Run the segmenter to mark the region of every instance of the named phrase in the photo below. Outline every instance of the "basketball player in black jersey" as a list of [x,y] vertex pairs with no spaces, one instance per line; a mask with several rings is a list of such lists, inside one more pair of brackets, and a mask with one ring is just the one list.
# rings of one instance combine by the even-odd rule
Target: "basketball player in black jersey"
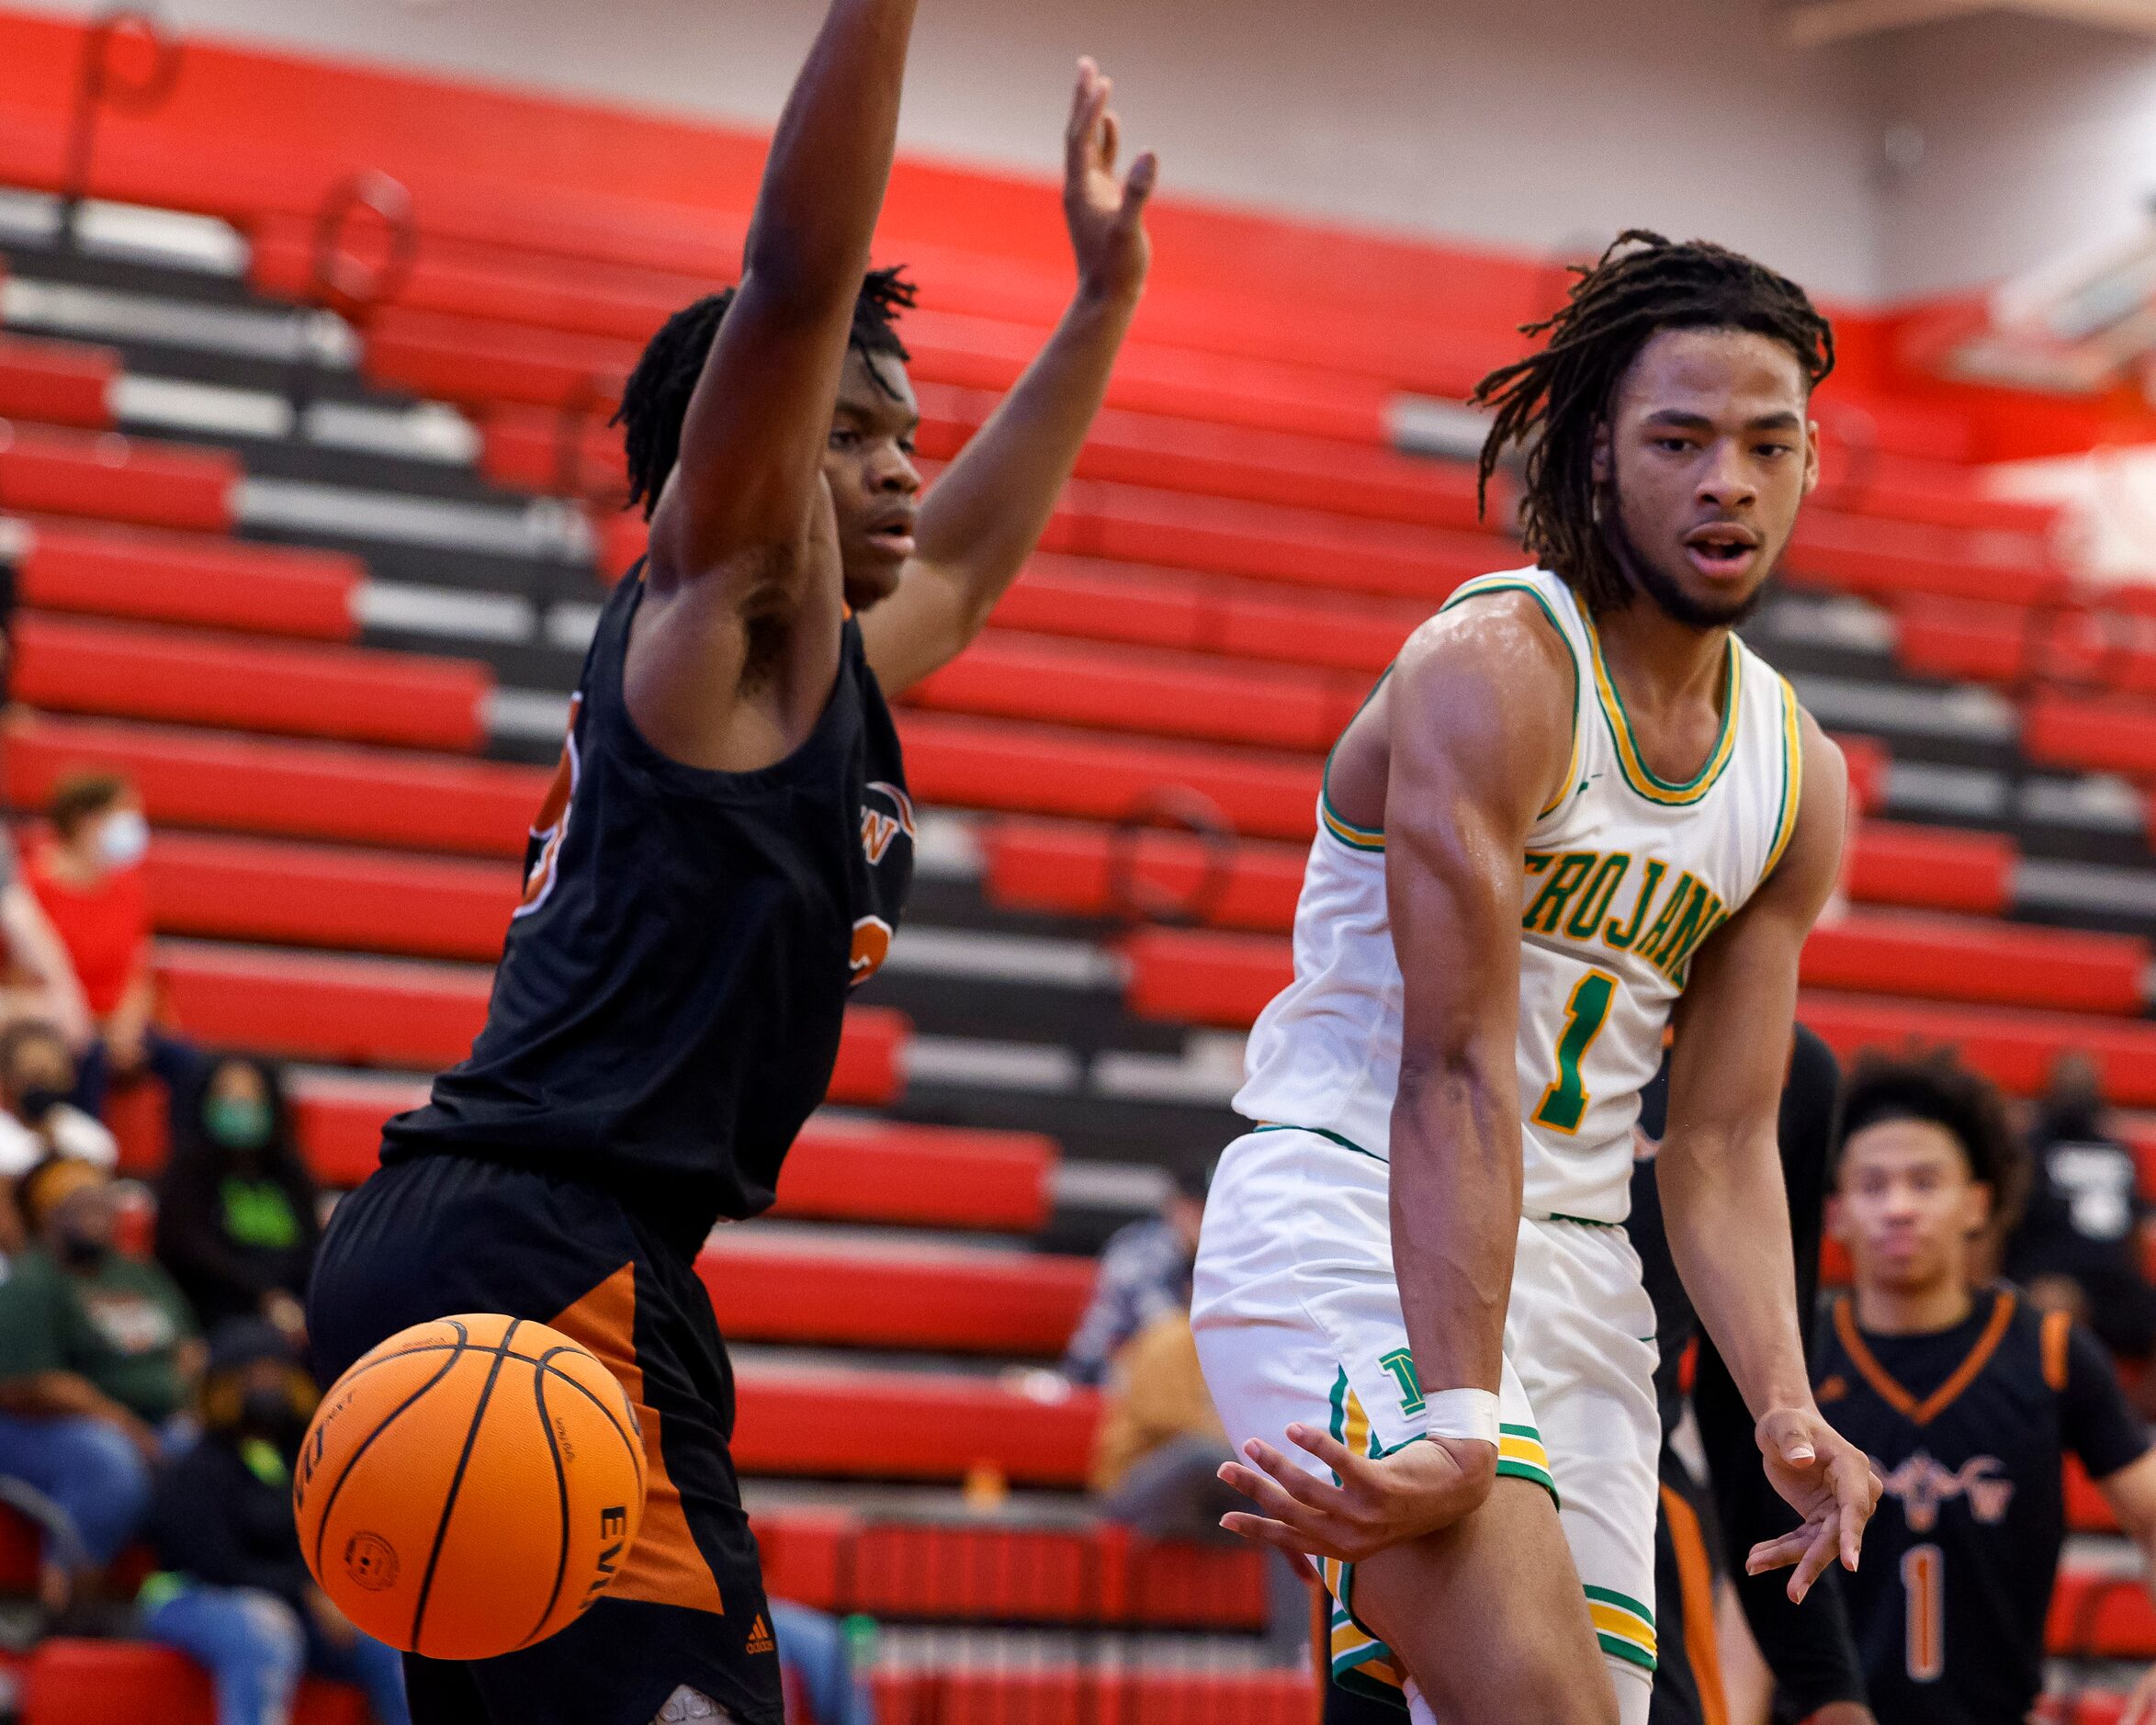
[[567,1631],[519,1652],[470,1665],[407,1661],[418,1725],[643,1725],[656,1719],[780,1725],[780,1676],[755,1555],[729,1457],[733,1379],[694,1259],[712,1224],[768,1207],[785,1150],[830,1082],[848,992],[882,962],[910,883],[915,821],[886,697],[947,661],[975,635],[1038,540],[1098,407],[1146,275],[1150,156],[1119,181],[1107,82],[1083,64],[1068,136],[1066,204],[1081,287],[1059,330],[1008,400],[925,502],[909,456],[917,412],[891,317],[909,297],[895,276],[866,274],[889,167],[915,0],[834,0],[776,131],[737,291],[679,313],[655,339],[624,398],[632,481],[650,517],[650,554],[605,604],[576,696],[563,770],[533,832],[526,889],[507,940],[486,1025],[466,1064],[437,1080],[429,1105],[389,1123],[381,1169],[338,1210],[325,1238],[309,1302],[318,1371],[327,1380],[387,1335],[448,1313],[500,1312],[561,1328],[609,1364],[639,1408],[649,1489],[641,1531],[610,1592]]
[[[1946,1056],[1860,1065],[1847,1087],[1830,1226],[1853,1261],[1854,1288],[1828,1308],[1813,1362],[1818,1402],[1838,1428],[1867,1449],[1886,1484],[1859,1571],[1841,1577],[1877,1717],[1894,1725],[2022,1725],[2043,1684],[2046,1622],[2065,1530],[2061,1464],[2076,1454],[2125,1528],[2148,1552],[2156,1552],[2156,1458],[2100,1347],[2064,1313],[2041,1315],[2010,1287],[1980,1281],[1997,1224],[2008,1217],[2026,1184],[2025,1157],[1991,1086]],[[2135,1688],[2123,1725],[2156,1721],[2156,1674]]]

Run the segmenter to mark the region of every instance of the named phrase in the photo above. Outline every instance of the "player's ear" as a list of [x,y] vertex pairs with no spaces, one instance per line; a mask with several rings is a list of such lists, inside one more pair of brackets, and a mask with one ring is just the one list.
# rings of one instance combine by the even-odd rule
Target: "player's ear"
[[1825,1201],[1824,1214],[1824,1229],[1829,1237],[1846,1246],[1849,1243],[1849,1230],[1844,1203],[1838,1191],[1830,1191]]
[[1822,468],[1822,452],[1820,426],[1816,420],[1808,420],[1805,428],[1804,478],[1803,491],[1808,496],[1816,490],[1821,480]]
[[1962,1222],[1965,1233],[1971,1240],[1982,1235],[1990,1228],[1994,1212],[1995,1192],[1992,1183],[1981,1180],[1970,1180],[1965,1189]]
[[1601,487],[1610,484],[1613,468],[1611,427],[1607,420],[1597,422],[1593,435],[1591,457],[1591,477],[1595,486]]

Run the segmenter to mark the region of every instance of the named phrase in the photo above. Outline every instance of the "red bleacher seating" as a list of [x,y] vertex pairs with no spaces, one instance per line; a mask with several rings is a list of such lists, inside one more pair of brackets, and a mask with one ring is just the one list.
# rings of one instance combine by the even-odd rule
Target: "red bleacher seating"
[[[2140,1009],[2149,951],[2138,939],[1898,913],[1864,913],[1816,928],[1804,952],[1801,975],[1808,988],[1890,991],[1899,996],[2098,1012],[2134,1013]],[[1123,942],[1132,968],[1130,1005],[1144,1016],[1209,1024],[1245,1027],[1293,975],[1287,942],[1259,936],[1155,928],[1137,930]]]
[[[1168,831],[1116,832],[1101,825],[1007,817],[984,823],[980,834],[987,894],[1007,908],[1089,917],[1148,909],[1163,920],[1197,917],[1212,926],[1285,932],[1291,928],[1306,854],[1304,847],[1239,840],[1214,856],[1199,839]],[[1868,821],[1857,828],[1850,845],[1849,890],[1862,903],[1996,913],[2009,905],[2016,848],[2004,835]]]
[[60,777],[77,768],[120,772],[135,781],[152,821],[291,837],[519,858],[551,775],[545,770],[353,747],[251,738],[124,722],[18,714],[8,718],[0,759],[11,804],[42,808]]
[[1095,1268],[1093,1259],[974,1247],[840,1246],[819,1238],[720,1231],[697,1262],[723,1334],[739,1340],[1054,1358],[1062,1353],[1091,1294]]
[[2047,1644],[2057,1653],[2146,1661],[2156,1657],[2156,1603],[2151,1602],[2145,1579],[2137,1572],[2110,1574],[2065,1567],[2060,1575],[2047,1628]]
[[2156,703],[2115,696],[2078,694],[2057,690],[2041,690],[2025,704],[2021,747],[2029,759],[2040,764],[2088,771],[2118,772],[2145,779],[2156,777]]
[[0,336],[0,419],[100,430],[112,424],[111,390],[121,366],[114,350],[74,344],[26,340],[13,336]]
[[[116,1725],[122,1720],[157,1721],[159,1725],[212,1725],[217,1716],[208,1673],[178,1652],[141,1642],[54,1639],[41,1642],[28,1659],[22,1698],[21,1725]],[[358,1690],[310,1679],[302,1683],[293,1725],[366,1725],[371,1716]]]
[[1037,1401],[987,1378],[951,1373],[773,1365],[750,1360],[738,1363],[739,1405],[733,1456],[742,1473],[956,1481],[976,1468],[991,1469],[1013,1484],[1073,1487],[1084,1484],[1099,1404],[1093,1392],[1078,1390],[1061,1402]]
[[1138,1665],[1103,1668],[1092,1663],[1043,1665],[1030,1660],[1015,1670],[966,1664],[945,1669],[878,1670],[872,1686],[879,1725],[1067,1725],[1073,1720],[1119,1721],[1123,1725],[1308,1725],[1318,1706],[1314,1676],[1301,1670],[1194,1671]]
[[2156,1026],[2144,1021],[2015,1009],[1914,1002],[1878,996],[1808,991],[1800,998],[1799,1016],[1846,1059],[1864,1048],[1955,1045],[1967,1062],[2015,1095],[2040,1095],[2060,1055],[2077,1049],[2094,1059],[2107,1095],[2114,1102],[2139,1108],[2156,1104]]
[[16,560],[20,602],[35,608],[328,640],[348,640],[358,633],[354,597],[366,574],[359,559],[342,554],[110,524],[41,518],[18,524],[26,538]]
[[425,957],[490,961],[497,955],[521,886],[520,870],[513,863],[407,855],[164,829],[157,835],[146,861],[152,915],[160,931],[301,946],[322,946]]
[[[180,1031],[203,1043],[250,1048],[286,1057],[426,1069],[437,1069],[462,1060],[484,1019],[491,973],[484,967],[290,953],[194,941],[168,941],[157,944],[155,965],[166,1005]],[[886,1009],[861,1009],[850,1014],[830,1089],[832,1099],[875,1103],[891,1101],[900,1086],[897,1054],[907,1029],[903,1016]]]
[[1229,578],[1044,553],[1036,557],[997,607],[993,621],[1002,627],[1360,672],[1366,683],[1390,663],[1405,639],[1434,608],[1428,602],[1304,592]]
[[25,702],[57,710],[452,750],[473,750],[485,741],[484,701],[492,685],[491,673],[478,662],[341,647],[277,642],[150,626],[27,613],[14,622],[14,693]]
[[780,1180],[775,1215],[1032,1234],[1045,1224],[1055,1204],[1054,1178],[1059,1154],[1053,1140],[1037,1133],[984,1131],[813,1117],[787,1156]]
[[1265,1614],[1261,1558],[1254,1547],[1146,1540],[1112,1524],[1089,1522],[1037,1526],[1002,1517],[968,1522],[887,1518],[851,1510],[787,1507],[756,1512],[752,1518],[770,1592],[835,1614],[857,1611],[934,1619],[971,1618],[1006,1623],[1100,1623],[1231,1630],[1261,1628]]
[[232,524],[231,498],[242,471],[236,457],[221,452],[153,443],[108,432],[93,434],[0,421],[0,508],[210,532],[224,532]]

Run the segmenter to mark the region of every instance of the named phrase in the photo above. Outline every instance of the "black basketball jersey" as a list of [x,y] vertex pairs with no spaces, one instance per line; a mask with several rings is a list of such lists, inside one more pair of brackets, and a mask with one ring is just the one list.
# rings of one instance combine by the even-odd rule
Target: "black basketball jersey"
[[644,589],[640,568],[622,581],[604,608],[572,705],[565,758],[530,837],[524,896],[510,927],[484,1026],[467,1062],[436,1079],[429,1104],[389,1122],[383,1160],[455,1151],[604,1184],[653,1211],[687,1249],[720,1217],[747,1217],[770,1206],[784,1154],[828,1088],[849,993],[882,964],[911,881],[915,824],[895,729],[853,618],[844,621],[837,681],[812,734],[789,758],[762,771],[728,772],[691,768],[661,755],[630,721],[622,689],[626,641]]
[[2062,1463],[2071,1449],[2098,1480],[2136,1460],[2149,1446],[2100,1347],[2060,1313],[2044,1317],[2004,1286],[1978,1295],[1971,1316],[1947,1332],[1888,1336],[1858,1331],[1853,1301],[1843,1295],[1829,1308],[1814,1362],[1815,1394],[1829,1422],[1869,1454],[1885,1487],[1856,1573],[1841,1575],[1875,1716],[1905,1725],[2021,1725],[2042,1687],[2047,1618],[2065,1530]]

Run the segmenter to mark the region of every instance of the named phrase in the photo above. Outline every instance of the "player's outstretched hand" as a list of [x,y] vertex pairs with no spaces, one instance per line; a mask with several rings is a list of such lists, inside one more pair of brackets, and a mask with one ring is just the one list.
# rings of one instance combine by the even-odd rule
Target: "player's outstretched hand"
[[1263,1514],[1229,1513],[1220,1524],[1227,1530],[1294,1554],[1359,1562],[1388,1548],[1451,1525],[1481,1505],[1494,1485],[1497,1456],[1494,1446],[1477,1440],[1432,1438],[1411,1443],[1381,1459],[1357,1456],[1326,1432],[1300,1425],[1288,1427],[1288,1438],[1330,1469],[1338,1484],[1319,1476],[1255,1438],[1243,1448],[1253,1467],[1229,1461],[1219,1469],[1219,1479],[1253,1501]]
[[1836,1556],[1850,1572],[1857,1569],[1863,1531],[1881,1494],[1881,1484],[1864,1452],[1841,1437],[1814,1408],[1769,1411],[1758,1423],[1755,1433],[1768,1479],[1781,1496],[1805,1518],[1802,1526],[1786,1536],[1756,1545],[1747,1556],[1747,1573],[1755,1575],[1792,1564],[1796,1566],[1786,1589],[1791,1601],[1800,1601]]
[[1090,58],[1081,60],[1067,136],[1065,209],[1081,283],[1087,290],[1112,299],[1136,296],[1149,266],[1150,243],[1143,223],[1143,212],[1157,178],[1157,160],[1151,151],[1141,154],[1120,180],[1116,172],[1121,124],[1109,104],[1113,84]]
[[2156,1668],[2143,1674],[2129,1692],[2125,1707],[2119,1718],[2119,1725],[2156,1725]]

